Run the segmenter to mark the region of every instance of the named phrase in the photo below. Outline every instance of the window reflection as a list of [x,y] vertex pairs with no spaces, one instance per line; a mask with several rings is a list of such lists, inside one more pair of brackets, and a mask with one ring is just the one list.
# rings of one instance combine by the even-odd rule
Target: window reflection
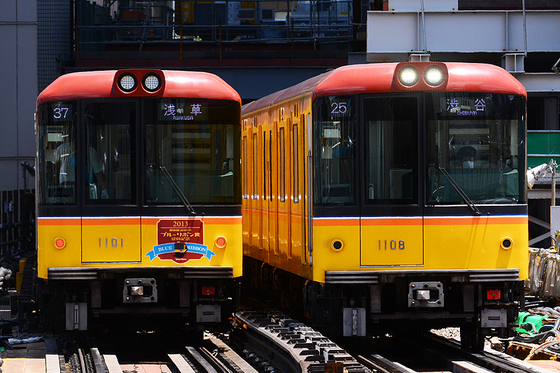
[[[464,200],[456,189],[458,186],[474,203],[516,203],[524,199],[520,186],[520,180],[523,176],[524,162],[524,144],[521,143],[519,134],[524,130],[521,119],[523,105],[520,97],[503,95],[457,94],[437,95],[431,104],[428,125],[429,167],[428,202],[434,204],[463,204]],[[443,175],[442,169],[448,172],[451,180]]]
[[[240,199],[236,180],[240,179],[240,164],[234,160],[239,158],[240,145],[236,141],[240,130],[239,121],[239,106],[229,102],[215,102],[191,101],[183,99],[153,100],[153,105],[148,105],[145,142],[146,162],[145,204],[182,204],[182,193],[190,204],[222,204],[239,203]],[[175,115],[167,115],[172,107]],[[213,110],[208,110],[211,104]]]
[[367,203],[417,203],[418,125],[418,108],[417,99],[413,97],[404,97],[400,98],[373,98],[364,100],[364,119],[366,127],[366,136],[367,140],[365,156],[366,163],[365,174],[367,186],[366,199]]
[[122,203],[135,203],[133,181],[134,175],[133,168],[135,163],[133,150],[134,144],[132,133],[136,122],[136,106],[134,102],[120,102],[118,103],[93,103],[85,105],[86,143],[88,151],[86,157],[86,169],[85,180],[88,191],[86,198],[86,203],[102,203],[107,199],[118,200]]
[[320,182],[316,182],[315,199],[316,204],[355,204],[356,179],[355,175],[356,149],[354,96],[332,96],[317,99],[315,102],[317,115],[314,120],[314,131],[319,140],[317,146]]
[[39,177],[39,204],[50,204],[71,205],[76,203],[76,168],[78,159],[76,152],[76,127],[77,123],[76,102],[60,102],[40,105],[37,115],[39,137],[38,150],[39,156],[38,161]]

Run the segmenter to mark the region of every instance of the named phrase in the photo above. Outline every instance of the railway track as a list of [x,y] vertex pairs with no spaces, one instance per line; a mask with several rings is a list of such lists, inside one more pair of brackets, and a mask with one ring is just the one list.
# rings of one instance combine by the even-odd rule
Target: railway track
[[474,354],[463,352],[456,341],[433,335],[428,336],[411,333],[407,338],[388,336],[361,339],[358,344],[348,345],[335,343],[320,333],[278,311],[239,310],[234,315],[234,327],[230,333],[218,336],[206,333],[203,341],[196,344],[177,333],[144,332],[133,335],[116,335],[103,339],[84,338],[66,341],[64,349],[65,354],[47,356],[47,372],[52,373],[193,373],[206,372],[257,373],[312,373],[316,372],[353,373],[473,372],[518,373],[542,373],[547,371],[511,356],[490,349]]
[[367,373],[371,371],[366,369],[352,356],[342,348],[318,332],[278,311],[260,311],[242,310],[235,313],[235,318],[237,325],[246,331],[245,336],[247,343],[251,343],[262,356],[266,356],[284,372],[340,372]]
[[[542,373],[547,371],[534,365],[488,347],[484,351],[473,353],[462,351],[459,342],[428,334],[411,338],[396,338],[394,343],[403,346],[400,351],[394,349],[394,353],[386,354],[384,349],[373,349],[384,353],[367,353],[357,356],[357,360],[365,366],[380,373],[409,373],[421,371],[458,372],[473,372],[482,373],[486,372],[505,373]],[[372,346],[366,346],[362,351],[372,351]],[[385,346],[392,347],[389,343],[384,343]]]
[[209,334],[202,344],[185,345],[184,343],[179,344],[175,341],[162,345],[154,339],[155,343],[146,346],[147,338],[141,338],[135,339],[129,336],[128,345],[123,345],[121,336],[116,337],[115,343],[122,345],[118,348],[108,346],[102,342],[99,347],[90,346],[94,342],[81,340],[70,342],[77,344],[72,352],[57,356],[58,360],[53,356],[47,357],[47,372],[52,373],[150,373],[154,372],[163,373],[242,373],[257,373],[258,371],[236,353],[225,343],[215,336]]
[[351,372],[406,373],[433,371],[446,372],[458,372],[533,373],[542,373],[547,371],[506,354],[488,348],[478,353],[469,353],[461,350],[460,342],[431,334],[414,336],[410,338],[394,337],[383,337],[371,339],[374,343],[366,345],[364,339],[360,340],[358,350],[352,347],[344,348],[317,332],[280,312],[274,311],[260,311],[240,310],[235,315],[237,327],[244,331],[244,339],[256,349],[256,353],[264,356],[282,372]]

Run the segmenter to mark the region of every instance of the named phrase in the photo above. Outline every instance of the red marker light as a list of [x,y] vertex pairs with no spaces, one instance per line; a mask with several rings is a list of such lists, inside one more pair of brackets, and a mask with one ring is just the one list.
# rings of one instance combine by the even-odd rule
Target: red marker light
[[227,245],[227,240],[224,236],[220,236],[216,238],[215,243],[216,247],[222,249]]
[[66,244],[66,243],[65,239],[61,237],[56,237],[54,241],[54,245],[56,249],[60,249],[60,250],[65,248]]

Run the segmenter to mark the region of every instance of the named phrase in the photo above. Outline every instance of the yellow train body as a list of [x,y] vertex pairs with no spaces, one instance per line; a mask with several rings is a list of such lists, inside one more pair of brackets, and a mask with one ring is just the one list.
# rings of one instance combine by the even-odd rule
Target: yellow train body
[[[417,270],[428,271],[476,269],[491,270],[498,268],[520,269],[520,279],[528,278],[528,259],[525,248],[528,247],[527,230],[527,217],[485,217],[438,218],[428,219],[417,218],[407,219],[381,218],[360,223],[359,219],[315,219],[313,227],[314,256],[312,281],[325,282],[325,271],[381,271],[386,270],[413,271]],[[503,248],[501,237],[512,239],[513,247]],[[343,241],[343,247],[337,250],[332,247],[335,240]]]
[[[187,267],[230,267],[233,271],[233,278],[242,276],[241,216],[195,218],[151,217],[142,218],[124,217],[91,218],[70,217],[62,218],[38,217],[38,240],[39,277],[48,279],[49,269],[66,269],[87,267],[98,268],[125,267],[130,268]],[[202,222],[204,235],[203,244],[208,250],[196,254],[191,260],[177,259],[160,255],[150,255],[159,244],[158,237],[167,234],[180,238],[190,234],[191,229],[183,227],[190,222]],[[175,232],[158,232],[158,225],[162,220],[178,226],[167,229]],[[57,242],[60,238],[66,242],[57,248]]]

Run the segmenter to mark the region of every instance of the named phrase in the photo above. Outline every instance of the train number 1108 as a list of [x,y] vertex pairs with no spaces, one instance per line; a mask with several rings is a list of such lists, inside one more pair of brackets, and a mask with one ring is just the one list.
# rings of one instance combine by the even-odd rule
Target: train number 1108
[[379,250],[385,249],[384,250],[390,249],[391,250],[395,250],[399,249],[400,250],[404,250],[405,248],[405,241],[403,240],[395,241],[397,240],[389,240],[391,241],[385,240],[379,240],[378,242],[378,246]]

